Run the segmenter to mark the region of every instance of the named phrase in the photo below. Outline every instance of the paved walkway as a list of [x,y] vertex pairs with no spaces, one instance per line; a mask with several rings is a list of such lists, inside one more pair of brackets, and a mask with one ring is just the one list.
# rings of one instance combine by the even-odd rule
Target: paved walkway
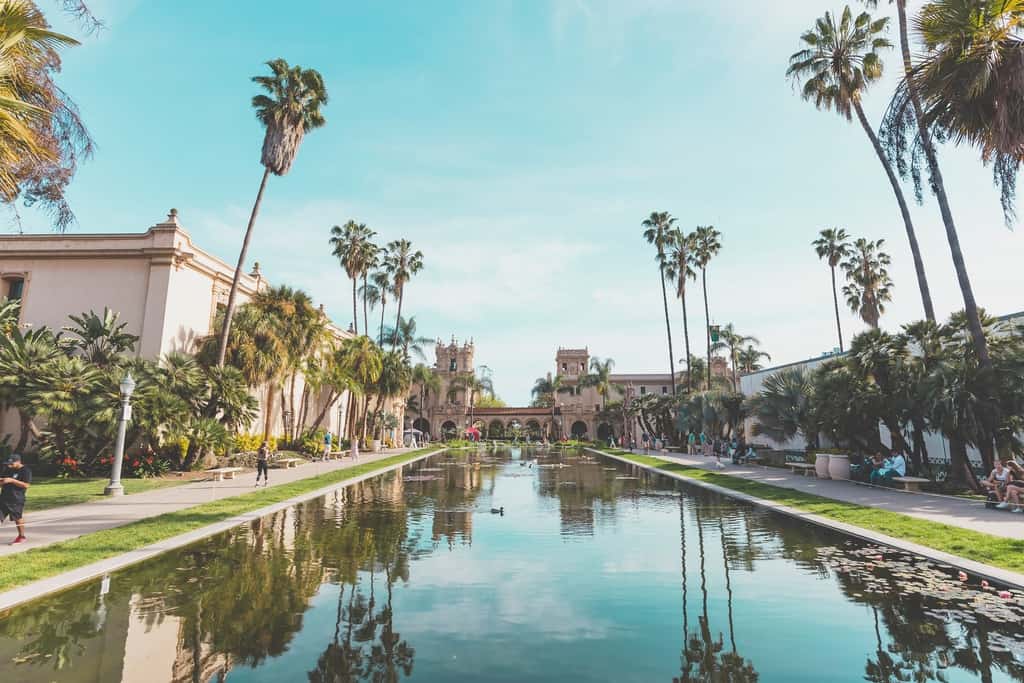
[[[236,473],[236,479],[219,481],[206,480],[114,498],[26,513],[25,517],[27,542],[9,546],[6,539],[0,539],[0,556],[21,552],[143,519],[213,501],[255,491],[256,472]],[[348,458],[323,462],[311,462],[288,469],[272,468],[269,488],[364,463],[372,462],[403,453],[410,449],[391,449],[375,455],[362,453],[355,464]],[[3,525],[3,532],[9,532],[12,537],[16,532],[13,524],[9,522]],[[26,495],[31,498],[31,488]]]
[[1007,511],[986,509],[981,501],[924,493],[913,493],[844,481],[820,480],[814,477],[794,474],[780,468],[751,465],[734,465],[723,459],[726,469],[716,470],[715,458],[671,454],[658,456],[665,460],[711,470],[780,487],[802,491],[840,501],[869,506],[966,529],[1014,539],[1024,539],[1024,514],[1012,514]]

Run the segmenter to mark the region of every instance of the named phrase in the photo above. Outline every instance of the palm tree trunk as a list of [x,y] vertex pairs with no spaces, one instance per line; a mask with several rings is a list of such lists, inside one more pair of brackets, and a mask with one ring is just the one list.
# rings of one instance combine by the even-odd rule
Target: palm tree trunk
[[357,276],[352,276],[352,298],[353,316],[352,329],[354,334],[358,336],[358,325],[357,302]]
[[710,326],[709,305],[708,300],[706,278],[706,267],[701,269],[702,273],[702,283],[706,322],[707,357],[708,361],[706,371],[706,386],[707,390],[711,390],[712,360],[711,339]]
[[383,345],[383,328],[385,317],[386,300],[382,296],[381,303],[381,318],[378,342],[379,345]]
[[275,389],[273,382],[269,382],[267,386],[267,392],[266,413],[264,417],[264,440],[268,440],[270,435]]
[[395,328],[392,340],[392,351],[396,348],[398,341],[399,328],[401,319],[401,313],[404,296],[404,292],[400,292],[398,295],[398,303]]
[[860,102],[856,101],[854,105],[857,116],[874,149],[877,156],[885,171],[898,203],[910,246],[925,314],[927,320],[935,322],[935,315],[933,305],[918,242],[907,203],[898,179],[875,133],[867,119]]
[[659,263],[659,268],[663,300],[670,363],[670,372],[672,391],[672,395],[676,397],[676,386],[674,366],[674,354],[672,344],[672,339],[667,301],[667,295],[664,272],[664,266]]
[[918,127],[918,131],[928,164],[932,183],[939,206],[941,215],[965,306],[968,327],[971,333],[973,344],[981,366],[985,368],[991,368],[991,362],[977,307],[945,188],[933,141],[924,123],[920,99],[909,77],[912,71],[906,10],[906,0],[896,0],[898,14],[901,50],[907,82],[908,94],[911,101]]
[[838,335],[840,352],[844,351],[843,337],[842,334],[840,316],[840,311],[838,303],[838,299],[836,277],[836,271],[835,266],[830,266],[834,303],[835,315]]
[[218,346],[217,367],[224,367],[231,322],[234,314],[239,284],[251,238],[254,225],[261,203],[270,172],[269,168],[265,168],[255,202],[253,206],[245,234],[234,274],[226,308]]
[[682,317],[683,325],[687,375],[687,394],[692,393],[692,382],[690,358],[690,345],[688,333],[688,322],[685,289],[680,297],[682,308]]
[[730,345],[730,357],[732,368],[732,376],[733,382],[734,392],[738,392],[738,388],[737,363],[737,359],[734,345]]
[[364,270],[363,277],[363,294],[364,324],[364,334],[368,337],[368,314],[367,291],[366,289],[367,285],[367,274]]

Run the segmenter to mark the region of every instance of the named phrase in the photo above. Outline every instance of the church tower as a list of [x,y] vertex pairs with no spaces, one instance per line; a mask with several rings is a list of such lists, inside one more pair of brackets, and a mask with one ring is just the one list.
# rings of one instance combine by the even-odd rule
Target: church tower
[[446,344],[438,338],[435,348],[435,371],[443,376],[464,373],[471,373],[475,372],[474,359],[474,345],[472,340],[465,342],[460,346],[453,335],[450,343]]

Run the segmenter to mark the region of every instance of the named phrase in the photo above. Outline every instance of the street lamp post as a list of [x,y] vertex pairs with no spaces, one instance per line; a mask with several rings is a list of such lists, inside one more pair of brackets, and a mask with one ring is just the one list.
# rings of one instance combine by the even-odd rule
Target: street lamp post
[[121,409],[115,446],[115,456],[109,485],[104,490],[104,495],[117,496],[123,495],[124,491],[121,481],[121,474],[125,444],[125,439],[127,423],[131,418],[130,398],[137,384],[128,372],[120,383]]

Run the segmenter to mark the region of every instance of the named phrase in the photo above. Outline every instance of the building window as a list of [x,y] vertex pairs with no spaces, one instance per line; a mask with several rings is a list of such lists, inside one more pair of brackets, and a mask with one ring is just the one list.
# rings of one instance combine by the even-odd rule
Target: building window
[[4,280],[5,288],[5,297],[11,300],[18,300],[22,299],[24,291],[24,279],[20,277],[12,277]]
[[595,409],[594,407],[595,412],[599,412],[601,409],[601,408],[600,404],[595,404]]
[[661,388],[661,392],[664,396],[665,395],[668,393],[668,387],[664,386],[662,386]]
[[457,362],[456,358],[452,358],[451,357],[449,370],[453,372],[456,371],[457,367]]
[[562,371],[563,373],[567,372],[567,365],[566,363],[562,363],[562,367],[561,365]]
[[640,386],[640,393],[641,395],[645,395],[647,391],[645,386]]
[[581,362],[580,365],[580,372],[585,375],[586,369],[585,363]]
[[578,397],[581,393],[582,386],[576,386],[575,389],[575,393]]

